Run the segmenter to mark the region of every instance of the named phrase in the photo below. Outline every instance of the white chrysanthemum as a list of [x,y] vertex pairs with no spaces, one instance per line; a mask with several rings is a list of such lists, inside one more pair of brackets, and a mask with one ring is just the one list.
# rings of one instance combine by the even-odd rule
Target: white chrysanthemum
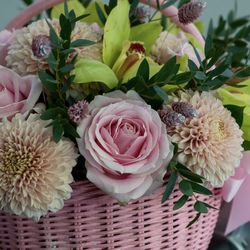
[[[20,75],[35,74],[40,70],[46,69],[48,65],[45,58],[40,58],[34,55],[32,49],[32,45],[33,39],[40,35],[49,36],[49,27],[46,21],[44,19],[32,23],[28,26],[14,32],[12,42],[8,50],[8,54],[6,58],[7,66],[11,68],[15,71]],[[74,30],[73,30],[71,39],[73,41],[77,39],[87,39],[96,42],[98,42],[94,45],[77,48],[76,47],[76,51],[80,57],[93,59],[100,60],[102,52],[101,53],[102,48],[100,43],[98,43],[101,40],[101,34],[94,30],[92,26],[86,23],[81,22],[77,22]],[[58,33],[60,28],[58,20],[54,19],[50,22]]]
[[213,94],[206,92],[201,93],[195,92],[190,95],[182,92],[178,101],[186,102],[192,105],[197,111],[197,117],[193,118],[188,118],[183,124],[179,124],[169,129],[169,133],[172,137],[172,142],[177,143],[179,151],[178,150],[177,160],[189,168],[194,172],[203,176],[214,186],[218,187],[223,185],[223,184],[230,176],[234,175],[235,169],[239,166],[242,155],[243,148],[241,146],[243,141],[242,136],[242,132],[229,111],[225,108],[220,100],[216,98]]
[[69,199],[71,194],[72,190],[69,184],[73,182],[73,178],[71,174],[72,169],[76,164],[77,153],[73,143],[69,140],[63,139],[57,144],[52,140],[52,135],[51,128],[45,128],[46,123],[38,118],[38,115],[31,115],[27,121],[20,115],[16,115],[11,121],[5,120],[0,123],[0,209],[20,215],[35,219],[38,219],[49,211],[55,212],[62,208],[65,200]]

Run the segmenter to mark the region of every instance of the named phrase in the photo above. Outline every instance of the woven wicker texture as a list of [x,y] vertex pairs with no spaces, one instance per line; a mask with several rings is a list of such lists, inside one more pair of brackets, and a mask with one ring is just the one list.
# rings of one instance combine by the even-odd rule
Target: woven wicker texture
[[[212,236],[217,219],[219,211],[210,209],[209,213],[202,216],[198,222],[188,229],[185,227],[196,214],[192,206],[192,201],[188,202],[181,210],[173,211],[173,203],[180,198],[180,192],[176,189],[168,201],[162,205],[161,200],[163,189],[150,196],[141,198],[137,201],[131,202],[129,206],[122,207],[114,200],[90,183],[86,181],[84,182],[78,182],[73,184],[73,194],[71,199],[67,201],[64,208],[59,212],[49,214],[38,222],[1,212],[0,215],[0,250],[13,250],[17,249],[24,250],[50,249],[71,250],[112,250],[110,249],[128,250],[206,250]],[[220,208],[221,200],[220,190],[214,190],[215,195],[210,198],[202,199],[213,206]]]

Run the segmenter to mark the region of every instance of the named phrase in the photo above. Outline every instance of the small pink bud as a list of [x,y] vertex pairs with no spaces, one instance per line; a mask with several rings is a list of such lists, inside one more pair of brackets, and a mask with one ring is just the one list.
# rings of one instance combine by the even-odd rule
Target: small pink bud
[[198,113],[197,115],[197,110],[190,104],[186,102],[176,102],[172,103],[172,109],[176,112],[181,114],[185,117],[188,118],[192,118],[197,117]]
[[51,43],[49,37],[45,35],[39,35],[35,37],[34,37],[32,41],[32,49],[34,56],[35,56],[40,59],[42,59],[47,58],[51,51]]
[[160,117],[163,123],[166,124],[167,127],[172,127],[177,125],[178,124],[183,124],[185,121],[185,117],[181,114],[174,111],[171,108],[167,107],[163,107],[162,109],[158,111]]
[[86,100],[82,100],[72,105],[68,110],[68,114],[70,118],[73,122],[78,123],[84,118],[87,116],[88,112],[88,102]]
[[204,7],[205,9],[206,4],[199,0],[195,0],[183,5],[178,11],[178,16],[180,23],[184,24],[185,25],[192,23],[199,18],[202,14]]

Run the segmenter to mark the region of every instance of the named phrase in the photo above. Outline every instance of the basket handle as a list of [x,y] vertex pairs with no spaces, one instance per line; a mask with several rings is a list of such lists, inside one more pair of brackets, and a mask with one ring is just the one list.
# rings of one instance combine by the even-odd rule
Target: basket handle
[[[64,0],[38,0],[38,1],[29,6],[7,24],[6,29],[10,30],[17,29],[21,28],[22,27],[27,23],[35,16],[39,15],[42,11],[46,10],[60,3],[64,2]],[[184,31],[193,35],[198,41],[201,45],[203,48],[205,43],[204,39],[198,29],[192,24],[184,25],[180,23],[178,17],[177,12],[178,14],[178,10],[175,6],[171,6],[167,8],[160,11],[167,16],[179,27]],[[139,1],[143,3],[151,6],[156,9],[157,7],[157,1],[155,0],[141,0]],[[159,1],[162,2],[163,0]]]

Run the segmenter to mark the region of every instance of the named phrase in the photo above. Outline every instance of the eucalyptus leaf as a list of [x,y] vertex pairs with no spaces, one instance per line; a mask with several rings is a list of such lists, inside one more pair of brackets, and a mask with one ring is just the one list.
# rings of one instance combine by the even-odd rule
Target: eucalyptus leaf
[[194,208],[197,212],[202,213],[207,213],[208,212],[208,208],[207,207],[204,203],[200,201],[196,201],[195,205],[194,203]]
[[170,196],[174,189],[177,179],[178,176],[176,172],[174,170],[168,180],[165,191],[162,198],[162,203],[164,203]]
[[197,213],[197,215],[191,220],[187,226],[187,228],[191,227],[197,220],[198,222],[199,217],[200,219],[201,213]]
[[191,196],[193,195],[193,191],[192,186],[189,181],[185,180],[182,180],[179,184],[180,191],[185,195],[187,196]]
[[180,199],[176,201],[174,205],[173,210],[175,210],[179,209],[184,206],[187,201],[188,201],[189,197],[190,196],[183,195]]

